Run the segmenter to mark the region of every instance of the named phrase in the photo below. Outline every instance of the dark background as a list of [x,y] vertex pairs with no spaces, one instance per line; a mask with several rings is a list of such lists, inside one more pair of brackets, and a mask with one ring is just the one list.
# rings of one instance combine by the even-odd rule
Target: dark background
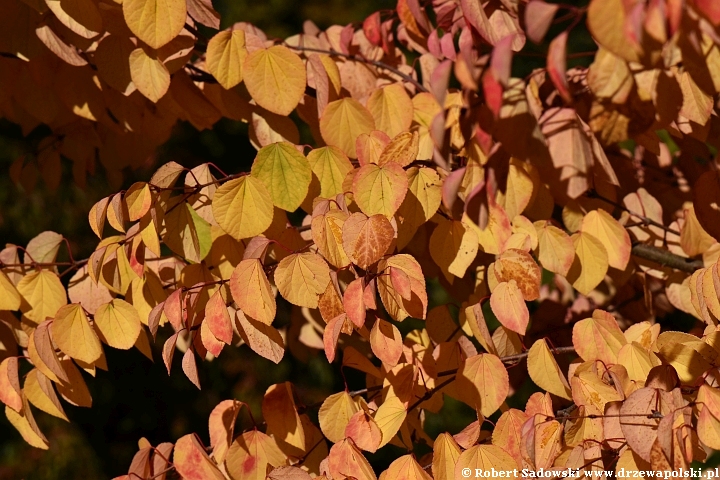
[[[226,348],[217,360],[199,365],[202,391],[198,391],[182,374],[179,355],[175,355],[172,375],[168,376],[159,354],[163,333],[155,344],[155,363],[151,362],[137,351],[124,352],[105,348],[110,372],[98,371],[96,379],[85,374],[93,399],[92,409],[82,409],[63,404],[71,424],[40,412],[35,417],[51,444],[50,451],[37,450],[27,445],[4,416],[0,414],[0,479],[92,479],[109,478],[126,473],[139,439],[144,436],[153,444],[175,440],[186,433],[195,432],[208,444],[207,421],[210,411],[222,399],[237,398],[251,405],[256,418],[261,417],[259,404],[268,385],[288,380],[296,384],[302,402],[311,404],[344,387],[337,365],[330,366],[323,355],[312,357],[305,364],[288,356],[277,366],[253,353],[247,348]],[[24,191],[10,180],[8,170],[13,160],[36,145],[49,132],[40,127],[24,139],[18,127],[0,119],[0,246],[9,243],[23,245],[40,232],[51,229],[69,238],[75,258],[86,258],[98,243],[87,222],[87,213],[95,202],[113,192],[101,171],[89,179],[87,188],[81,190],[73,182],[69,164],[64,164],[63,180],[57,192],[48,192],[41,183],[31,192]],[[391,0],[337,0],[321,1],[265,0],[261,2],[242,0],[214,0],[215,7],[222,14],[223,28],[237,21],[251,22],[261,28],[271,37],[286,37],[301,31],[304,19],[311,19],[320,27],[361,21],[374,10],[395,8]],[[147,180],[158,165],[173,160],[190,167],[210,160],[227,172],[248,171],[256,152],[248,141],[246,124],[222,119],[213,129],[199,132],[187,124],[178,124],[169,143],[161,148],[154,164],[143,170],[125,173],[125,187],[138,180]],[[432,436],[443,431],[455,433],[474,420],[474,411],[449,398],[440,414],[428,416],[427,429]],[[522,76],[543,64],[547,46],[528,43],[523,53],[514,58],[514,75]],[[584,52],[596,48],[582,24],[573,31],[569,45],[570,52]],[[378,472],[401,453],[391,446],[369,457]],[[535,388],[529,380],[509,404],[521,407]],[[430,281],[431,306],[445,302],[446,294],[437,283]],[[362,377],[348,374],[349,389],[364,387]],[[420,326],[409,321],[400,326],[405,331]],[[286,322],[281,304],[278,323]],[[242,426],[250,426],[249,419],[242,417]],[[421,448],[415,453],[419,456],[428,451]],[[587,64],[587,59],[578,59],[574,62]]]

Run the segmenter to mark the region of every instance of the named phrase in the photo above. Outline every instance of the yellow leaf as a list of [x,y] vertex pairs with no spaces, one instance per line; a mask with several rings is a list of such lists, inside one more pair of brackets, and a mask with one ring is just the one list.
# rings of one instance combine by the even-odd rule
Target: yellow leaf
[[440,205],[442,192],[441,181],[436,171],[427,167],[411,167],[406,171],[409,184],[408,192],[395,216],[398,224],[398,249],[404,248],[411,240],[418,228],[427,221],[436,213]]
[[375,129],[375,122],[371,113],[357,101],[351,98],[344,98],[329,103],[321,115],[319,122],[320,130],[323,139],[327,144],[339,147],[349,158],[357,158],[356,147],[356,139],[362,134],[368,134]]
[[529,321],[529,312],[517,283],[513,278],[507,282],[502,282],[498,284],[492,292],[490,299],[491,309],[503,326],[521,335],[525,335]]
[[276,114],[286,116],[290,114],[298,104],[304,93],[306,85],[306,69],[300,57],[285,46],[276,45],[266,49],[258,49],[248,55],[244,61],[243,70],[244,81],[249,93],[258,105]]
[[422,466],[420,466],[415,458],[411,453],[398,458],[392,462],[388,468],[383,474],[387,479],[408,480],[433,480],[428,473],[426,473]]
[[278,142],[266,146],[260,149],[252,166],[251,175],[261,181],[269,192],[274,205],[287,211],[292,212],[296,210],[306,197],[311,180],[311,168],[306,158],[291,144],[287,142]]
[[278,265],[275,271],[274,278],[279,291],[284,298],[295,305],[311,308],[317,308],[319,295],[324,292],[330,280],[330,271],[328,265],[322,257],[316,254],[307,252],[298,254],[292,254],[284,258]]
[[242,260],[234,270],[230,279],[230,287],[233,298],[241,310],[250,317],[267,325],[273,322],[276,312],[276,304],[274,294],[264,271],[262,263],[257,259],[250,259]]
[[626,21],[626,12],[622,0],[594,0],[590,2],[588,14],[588,27],[591,33],[598,43],[603,47],[626,60],[635,62],[639,61],[638,54],[636,50],[629,41],[623,30],[618,28],[617,25],[625,25]]
[[698,413],[697,432],[698,438],[708,447],[716,450],[720,449],[720,421],[714,416],[710,412],[708,408],[704,408]]
[[462,453],[459,457],[455,469],[454,479],[466,478],[463,472],[469,469],[474,474],[479,473],[479,477],[486,478],[490,478],[492,470],[499,471],[510,471],[517,470],[518,466],[514,459],[500,447],[493,445],[475,445]]
[[22,278],[16,287],[22,298],[22,302],[20,308],[24,316],[33,322],[38,324],[49,318],[54,317],[59,308],[67,304],[67,298],[65,290],[57,275],[53,272],[48,270],[39,270],[29,274]]
[[45,412],[62,419],[68,421],[68,419],[56,394],[51,381],[36,368],[29,372],[25,379],[23,390],[29,402],[36,407]]
[[539,296],[541,280],[541,270],[533,258],[523,250],[508,248],[493,265],[493,270],[498,282],[507,282],[511,280],[515,281],[522,294],[523,300],[528,301],[536,300]]
[[566,379],[559,367],[544,338],[534,343],[529,352],[527,361],[529,374],[534,383],[544,390],[551,393],[568,400],[572,399],[570,388]]
[[380,167],[374,164],[368,164],[360,168],[354,176],[352,187],[355,201],[365,215],[371,216],[377,214],[383,214],[390,219],[399,208],[405,198],[408,188],[408,179],[403,168],[393,162]]
[[152,205],[153,199],[149,184],[142,182],[136,182],[125,192],[125,200],[128,207],[129,221],[137,221],[147,213]]
[[23,406],[23,402],[20,388],[18,370],[18,357],[8,357],[0,362],[0,400],[17,412],[22,412]]
[[679,114],[689,120],[700,125],[705,125],[710,118],[714,105],[713,97],[701,89],[687,70],[680,74],[679,82],[682,92],[683,102]]
[[417,158],[418,152],[419,139],[417,131],[409,132],[406,131],[399,134],[385,147],[376,163],[380,166],[390,162],[396,163],[402,167],[409,165]]
[[338,194],[343,192],[343,181],[347,175],[353,168],[347,156],[340,148],[333,146],[328,146],[320,148],[314,149],[306,156],[313,173],[319,182],[319,191],[314,191],[311,183],[310,193],[313,197],[332,198]]
[[270,386],[267,390],[263,398],[262,407],[263,416],[267,424],[267,433],[275,438],[287,443],[303,451],[306,449],[305,438],[305,433],[293,397],[291,385],[288,381],[283,383]]
[[344,440],[334,445],[330,450],[327,463],[328,470],[333,479],[338,478],[350,478],[360,480],[376,480],[376,477],[371,466],[360,450],[356,447],[352,441],[348,439]]
[[377,318],[370,333],[370,343],[373,353],[385,364],[391,366],[396,366],[403,352],[402,336],[396,326],[389,322],[380,318]]
[[382,440],[378,448],[382,448],[384,445],[388,444],[397,433],[405,420],[407,413],[404,403],[395,395],[389,395],[375,413],[374,419],[382,433]]
[[[498,202],[506,211],[509,218],[513,218],[517,215],[521,214],[525,209],[533,200],[533,194],[537,193],[534,189],[534,185],[539,182],[539,176],[532,166],[515,158],[511,158],[508,169],[506,189],[498,192]],[[533,173],[537,181],[533,182]]]
[[286,457],[278,447],[274,439],[258,430],[250,430],[237,437],[233,442],[228,451],[225,463],[228,473],[233,480],[265,480],[268,466],[274,467],[286,464]]
[[158,49],[172,40],[182,31],[186,20],[186,2],[182,0],[124,0],[122,4],[124,17],[128,27],[138,38],[154,49]]
[[129,60],[131,78],[138,90],[147,98],[156,104],[167,92],[170,85],[170,74],[167,68],[157,56],[150,57],[142,48],[137,48],[130,53]]
[[326,398],[319,410],[318,415],[320,427],[323,433],[331,442],[336,443],[340,442],[346,437],[345,430],[351,417],[360,409],[348,393],[343,391],[333,394]]
[[32,414],[29,406],[25,400],[21,414],[7,406],[5,408],[5,413],[8,420],[17,430],[21,435],[25,441],[33,447],[45,450],[49,448],[48,442],[46,438],[39,429]]
[[591,318],[583,319],[574,325],[572,333],[573,344],[578,355],[585,361],[601,360],[608,365],[616,364],[619,351],[627,342],[614,317],[610,314],[601,310],[595,310]]
[[15,286],[5,274],[4,272],[0,271],[0,310],[7,310],[14,311],[20,309],[21,303],[21,296]]
[[608,267],[608,255],[603,243],[591,234],[585,232],[575,233],[572,237],[576,255],[571,267],[567,274],[567,278],[580,293],[587,295],[599,285],[605,277]]
[[618,363],[626,368],[629,379],[644,384],[647,378],[649,372],[653,367],[661,364],[660,360],[653,353],[642,347],[636,341],[625,345],[621,348],[618,354]]
[[367,107],[374,119],[375,123],[377,129],[386,133],[389,137],[393,138],[402,132],[409,129],[413,118],[413,104],[407,92],[401,83],[395,83],[376,90],[372,93],[367,102]]
[[350,264],[350,260],[344,250],[342,238],[342,229],[344,224],[348,217],[346,213],[342,211],[331,211],[323,215],[319,215],[314,217],[311,224],[311,230],[312,236],[320,254],[325,258],[333,265],[338,268],[343,268]]
[[460,448],[457,443],[449,433],[441,433],[434,441],[433,449],[432,472],[435,480],[455,480],[455,465],[461,453]]
[[545,269],[563,276],[567,275],[573,262],[575,255],[575,251],[572,239],[560,229],[544,222],[535,222],[538,237],[537,256],[540,263]]
[[206,65],[208,70],[218,81],[225,89],[230,89],[240,83],[243,78],[243,63],[248,54],[245,44],[245,32],[239,28],[235,30],[226,30],[218,33],[208,42],[206,56]]
[[461,278],[465,276],[466,271],[477,255],[478,249],[478,237],[474,230],[467,228],[463,222],[450,220],[441,221],[433,231],[429,241],[430,256],[441,269],[447,280],[452,284],[455,277]]
[[193,207],[178,196],[179,204],[172,202],[164,219],[166,229],[163,239],[164,243],[174,252],[193,263],[200,263],[208,254],[212,245],[211,226],[206,220],[201,217]]
[[607,251],[609,266],[621,270],[625,269],[630,258],[631,248],[631,244],[629,235],[626,230],[620,223],[604,210],[599,209],[590,211],[582,220],[582,224],[581,231],[589,233],[601,242]]
[[491,416],[505,401],[509,392],[509,378],[504,365],[496,355],[488,354],[479,354],[466,359],[459,369],[456,382],[457,392],[462,395],[462,399],[471,406],[477,409],[485,416]]
[[95,324],[105,342],[112,347],[126,350],[132,348],[141,332],[141,323],[139,315],[137,311],[132,305],[121,299],[113,299],[111,302],[101,306],[97,310],[94,317]]
[[72,358],[77,359],[85,363],[92,364],[102,356],[102,348],[97,336],[90,325],[87,317],[81,305],[77,304],[70,304],[59,309],[52,324],[52,336],[54,341],[61,350]]
[[91,0],[45,0],[46,5],[55,15],[60,22],[77,35],[87,39],[93,38],[103,32],[103,24],[102,17],[96,3]]
[[212,211],[215,219],[223,230],[237,240],[256,236],[262,233],[271,225],[273,217],[273,204],[269,193],[261,181],[249,175],[229,181],[216,190],[212,203]]

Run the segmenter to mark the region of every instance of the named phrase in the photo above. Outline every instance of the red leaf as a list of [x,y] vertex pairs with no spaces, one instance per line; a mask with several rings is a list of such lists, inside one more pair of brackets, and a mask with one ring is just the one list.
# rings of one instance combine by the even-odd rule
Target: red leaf
[[162,353],[162,357],[166,367],[168,374],[170,374],[172,362],[176,345],[177,339],[179,332],[177,332],[167,339],[163,347]]
[[183,328],[182,303],[182,289],[179,288],[169,295],[165,302],[164,311],[169,321],[175,330],[178,331]]
[[412,296],[411,286],[409,277],[405,272],[400,269],[393,267],[389,267],[390,273],[391,282],[396,291],[400,294],[400,296],[406,300],[410,301]]
[[366,18],[363,23],[363,31],[366,37],[373,45],[377,46],[381,46],[382,42],[381,24],[380,13],[379,11],[375,12]]
[[220,290],[220,288],[209,300],[205,308],[205,319],[212,334],[219,340],[227,344],[232,343],[233,332],[231,319]]
[[[705,16],[711,21],[714,26],[720,25],[720,3],[716,0],[694,0],[695,5],[698,11]],[[672,2],[675,3],[681,3],[679,2]]]
[[365,304],[363,300],[363,278],[359,278],[350,282],[343,295],[343,305],[348,317],[352,322],[355,325],[360,329],[364,324],[366,311]]
[[572,98],[570,94],[566,73],[566,50],[568,34],[565,30],[564,32],[554,38],[550,44],[547,59],[547,70],[551,80],[557,89],[562,98],[568,103],[572,103]]
[[192,348],[188,348],[183,357],[182,363],[182,367],[184,372],[190,381],[199,389],[201,389],[200,385],[195,357],[194,353]]
[[541,43],[550,26],[559,7],[557,4],[549,4],[541,0],[535,0],[528,3],[525,10],[525,24],[527,36],[535,43]]
[[330,320],[326,326],[323,335],[324,348],[328,362],[332,363],[334,361],[335,357],[338,339],[347,315],[344,313]]

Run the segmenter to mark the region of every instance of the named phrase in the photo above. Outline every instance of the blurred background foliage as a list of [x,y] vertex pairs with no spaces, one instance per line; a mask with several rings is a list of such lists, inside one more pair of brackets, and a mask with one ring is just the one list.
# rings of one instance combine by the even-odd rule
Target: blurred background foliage
[[[251,405],[255,418],[261,417],[261,399],[268,386],[287,380],[294,383],[303,402],[312,404],[343,388],[343,377],[337,366],[329,366],[323,354],[315,356],[302,363],[289,355],[277,366],[244,348],[227,348],[217,360],[200,364],[202,391],[198,391],[181,373],[181,355],[175,355],[172,376],[168,376],[158,352],[164,340],[161,334],[156,342],[155,363],[151,362],[137,351],[123,352],[106,348],[109,372],[98,371],[96,378],[85,376],[93,398],[93,408],[85,409],[64,405],[71,424],[41,413],[36,416],[41,429],[51,441],[51,449],[45,452],[29,447],[4,417],[0,415],[0,479],[92,479],[111,478],[126,472],[141,436],[154,444],[175,440],[186,433],[195,432],[208,444],[207,421],[211,409],[223,399],[237,398]],[[10,243],[23,245],[40,232],[51,229],[70,239],[74,258],[86,258],[94,249],[98,240],[89,228],[86,214],[96,201],[118,190],[109,185],[102,170],[89,178],[85,189],[74,184],[69,164],[65,162],[61,186],[56,192],[48,192],[40,180],[32,191],[26,191],[12,182],[8,173],[11,163],[20,156],[33,151],[47,133],[41,126],[24,139],[19,127],[0,119],[0,246]],[[394,8],[393,0],[367,0],[360,2],[349,0],[267,0],[260,2],[245,0],[213,0],[214,7],[222,14],[222,28],[239,21],[249,22],[264,30],[271,37],[286,37],[302,31],[304,19],[312,19],[320,28],[361,21],[373,11]],[[143,169],[126,172],[122,188],[126,188],[136,180],[148,180],[156,167],[172,159],[189,168],[210,160],[227,172],[248,171],[256,152],[249,142],[247,125],[223,119],[213,129],[199,132],[188,124],[178,124],[170,140]],[[444,430],[455,434],[476,418],[472,408],[448,398],[439,414],[428,414],[427,431],[433,437]],[[545,64],[546,46],[529,43],[513,61],[513,75],[522,77]],[[586,29],[581,25],[573,31],[569,43],[570,53],[590,52],[596,48]],[[379,472],[401,453],[389,447],[368,457]],[[526,400],[537,388],[527,378],[522,387],[509,402],[510,406],[523,408]],[[438,282],[430,280],[428,287],[432,306],[448,303],[450,299]],[[345,376],[349,389],[364,388],[364,378],[356,372],[346,371]],[[422,322],[407,321],[399,325],[403,333],[422,326]],[[580,55],[569,64],[588,66],[592,57]],[[289,323],[289,306],[285,304],[284,314],[279,311],[278,324]],[[243,429],[251,426],[249,418],[245,415],[240,421]],[[415,453],[419,458],[430,449],[420,447]]]

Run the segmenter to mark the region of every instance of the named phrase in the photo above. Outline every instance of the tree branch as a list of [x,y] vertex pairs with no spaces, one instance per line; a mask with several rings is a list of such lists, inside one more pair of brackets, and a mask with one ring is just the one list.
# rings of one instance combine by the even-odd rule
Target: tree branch
[[632,246],[632,254],[638,257],[658,263],[658,264],[688,273],[692,273],[704,266],[702,260],[692,260],[675,254],[667,250],[640,243],[637,243]]

